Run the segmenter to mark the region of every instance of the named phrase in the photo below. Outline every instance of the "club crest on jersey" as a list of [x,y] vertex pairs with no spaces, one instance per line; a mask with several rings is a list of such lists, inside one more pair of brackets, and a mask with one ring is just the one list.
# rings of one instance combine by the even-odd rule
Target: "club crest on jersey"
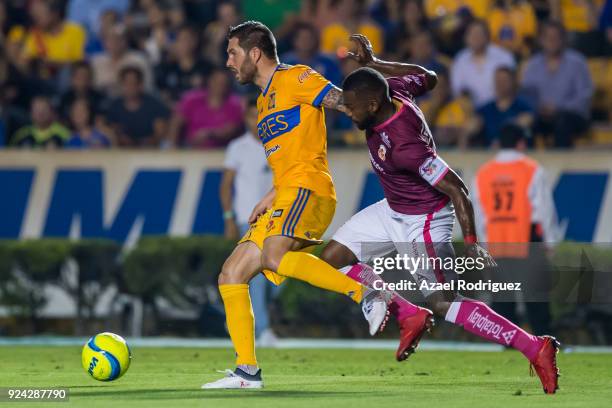
[[276,106],[276,94],[274,89],[273,92],[270,94],[268,102],[268,110],[274,109]]
[[384,144],[381,144],[379,147],[378,151],[378,155],[381,160],[385,162],[387,149]]

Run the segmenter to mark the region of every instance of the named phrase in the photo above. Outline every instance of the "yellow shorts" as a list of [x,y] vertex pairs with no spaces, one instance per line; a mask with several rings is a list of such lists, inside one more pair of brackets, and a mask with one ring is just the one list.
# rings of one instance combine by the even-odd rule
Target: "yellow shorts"
[[[323,235],[332,221],[336,206],[336,200],[331,197],[319,196],[307,189],[295,187],[278,189],[272,208],[258,218],[256,222],[252,224],[238,244],[252,240],[261,250],[266,237],[280,235],[302,239],[310,242],[314,245],[321,243]],[[284,277],[265,269],[264,274],[269,280],[278,285],[283,281]]]

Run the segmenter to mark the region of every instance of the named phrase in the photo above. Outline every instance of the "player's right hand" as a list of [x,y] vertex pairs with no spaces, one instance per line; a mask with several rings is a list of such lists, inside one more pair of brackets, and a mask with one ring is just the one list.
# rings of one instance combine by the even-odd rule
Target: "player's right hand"
[[248,223],[251,224],[257,221],[258,217],[266,213],[272,206],[274,201],[275,195],[275,190],[273,189],[268,193],[264,197],[254,208],[248,220]]
[[371,43],[367,37],[361,34],[353,34],[349,37],[353,47],[348,53],[348,57],[353,59],[363,66],[367,65],[375,60],[375,58]]

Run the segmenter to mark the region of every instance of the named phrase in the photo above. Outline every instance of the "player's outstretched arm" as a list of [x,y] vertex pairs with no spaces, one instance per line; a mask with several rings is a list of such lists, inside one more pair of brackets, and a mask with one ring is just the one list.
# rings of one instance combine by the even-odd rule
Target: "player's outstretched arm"
[[434,187],[441,192],[447,195],[452,200],[463,235],[466,246],[466,251],[470,256],[483,258],[488,267],[497,265],[490,254],[478,244],[476,236],[475,219],[474,211],[472,203],[470,199],[468,190],[462,179],[451,169],[450,169]]
[[399,77],[407,75],[418,75],[422,74],[426,76],[427,80],[427,87],[429,91],[437,85],[437,76],[435,72],[418,65],[396,62],[385,61],[378,58],[374,55],[371,43],[366,36],[359,34],[353,34],[350,38],[354,48],[347,55],[357,61],[360,65],[372,68],[378,71],[388,77]]
[[322,104],[325,108],[337,110],[342,112],[346,112],[343,102],[343,95],[342,90],[333,85],[333,88],[327,93],[322,102]]

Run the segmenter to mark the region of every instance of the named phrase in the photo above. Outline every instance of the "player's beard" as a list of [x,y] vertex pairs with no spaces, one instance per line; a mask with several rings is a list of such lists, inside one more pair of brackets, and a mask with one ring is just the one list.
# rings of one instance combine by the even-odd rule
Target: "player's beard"
[[247,55],[239,71],[238,81],[242,84],[249,84],[254,82],[255,76],[257,72],[257,68],[255,64],[251,60]]
[[366,130],[372,128],[375,124],[375,119],[374,115],[365,118],[361,121],[355,123],[359,130]]

